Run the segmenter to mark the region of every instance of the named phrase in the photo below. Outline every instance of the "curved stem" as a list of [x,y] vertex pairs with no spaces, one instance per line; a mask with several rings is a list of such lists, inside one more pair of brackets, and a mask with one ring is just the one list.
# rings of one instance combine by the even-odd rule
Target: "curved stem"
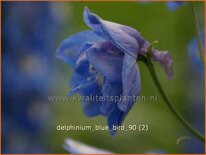
[[192,126],[189,122],[186,121],[183,117],[175,108],[170,102],[167,97],[162,87],[161,86],[161,85],[156,74],[154,67],[152,63],[150,53],[152,53],[148,51],[148,56],[147,58],[143,56],[139,57],[138,60],[143,61],[145,63],[149,70],[153,80],[159,92],[163,98],[165,102],[171,111],[185,127],[196,137],[203,142],[204,142],[204,136],[198,131],[193,127]]
[[195,6],[194,2],[191,2],[192,14],[193,21],[193,25],[197,41],[198,47],[198,49],[199,55],[202,61],[204,67],[204,53],[201,41],[201,38],[199,28],[198,20],[195,8]]

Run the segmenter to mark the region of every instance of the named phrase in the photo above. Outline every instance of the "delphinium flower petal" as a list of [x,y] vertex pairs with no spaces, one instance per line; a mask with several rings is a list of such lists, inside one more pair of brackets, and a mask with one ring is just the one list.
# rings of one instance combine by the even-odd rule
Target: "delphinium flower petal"
[[65,145],[64,143],[63,147],[72,154],[112,154],[112,152],[110,151],[98,148],[97,148],[93,146],[88,145],[78,141],[74,140],[70,138],[67,138],[65,141]]

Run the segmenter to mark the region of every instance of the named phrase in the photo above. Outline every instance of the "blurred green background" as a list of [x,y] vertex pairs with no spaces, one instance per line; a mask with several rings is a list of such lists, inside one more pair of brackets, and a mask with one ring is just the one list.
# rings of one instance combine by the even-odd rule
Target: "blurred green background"
[[[192,64],[187,52],[188,43],[194,38],[194,33],[191,12],[191,6],[189,2],[182,7],[174,11],[169,11],[164,2],[152,2],[148,3],[134,2],[73,2],[57,3],[54,4],[62,6],[60,10],[64,17],[64,24],[59,31],[59,36],[56,36],[56,49],[65,38],[73,34],[83,30],[89,29],[82,20],[83,9],[86,5],[92,11],[104,19],[130,26],[136,29],[149,41],[159,40],[159,42],[155,47],[159,50],[168,50],[172,55],[174,63],[174,76],[171,81],[167,78],[163,70],[158,63],[154,63],[157,74],[164,89],[170,100],[183,116],[191,122],[196,122],[198,116],[191,112],[194,104],[202,106],[204,100],[203,75],[197,74],[191,66]],[[176,142],[179,137],[189,135],[183,126],[170,111],[159,94],[155,86],[145,65],[140,62],[138,64],[140,68],[142,87],[142,95],[148,96],[158,94],[158,101],[153,103],[147,102],[136,103],[126,118],[123,124],[148,124],[149,130],[147,133],[134,131],[130,132],[119,131],[115,138],[112,138],[107,131],[98,131],[94,132],[88,131],[56,131],[56,125],[92,125],[99,124],[106,125],[106,120],[102,116],[91,118],[86,117],[83,113],[80,102],[62,103],[52,103],[52,114],[50,130],[44,134],[44,140],[54,153],[68,153],[62,147],[65,138],[69,137],[97,147],[106,149],[118,153],[143,153],[149,150],[163,150],[167,153],[184,153],[184,142],[177,145]],[[72,74],[72,70],[68,65],[57,59],[56,61],[59,69],[59,78],[54,83],[53,95],[66,95],[69,91],[68,82]],[[197,2],[196,7],[200,23],[200,29],[204,29],[204,2]],[[191,98],[198,98],[197,103],[191,102]],[[55,48],[53,52],[55,53]]]

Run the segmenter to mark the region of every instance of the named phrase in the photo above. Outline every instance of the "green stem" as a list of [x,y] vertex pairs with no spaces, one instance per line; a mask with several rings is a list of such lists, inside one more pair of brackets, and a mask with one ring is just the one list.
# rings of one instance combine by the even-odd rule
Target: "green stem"
[[162,88],[157,76],[153,65],[151,59],[151,51],[149,52],[148,50],[147,57],[147,58],[144,56],[139,57],[138,60],[143,61],[145,63],[149,70],[153,80],[159,92],[163,98],[165,102],[171,111],[185,127],[196,137],[203,142],[204,142],[204,136],[198,131],[193,127],[192,126],[189,122],[186,121],[183,117],[175,108],[170,102],[167,97],[163,89],[164,88]]
[[192,14],[193,21],[193,25],[197,41],[198,47],[198,49],[199,55],[203,63],[204,66],[204,53],[201,41],[200,30],[199,32],[199,27],[198,22],[199,24],[198,20],[195,8],[195,6],[194,2],[191,2]]

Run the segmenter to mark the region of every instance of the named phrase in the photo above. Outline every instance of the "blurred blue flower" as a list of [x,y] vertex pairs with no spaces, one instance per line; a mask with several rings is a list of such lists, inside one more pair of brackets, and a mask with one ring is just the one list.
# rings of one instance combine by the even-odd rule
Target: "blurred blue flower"
[[[194,38],[189,42],[188,47],[188,54],[190,58],[191,62],[198,72],[203,74],[203,64],[200,57],[198,50],[199,50],[198,47],[197,40],[198,39]],[[201,32],[201,37],[202,45],[204,45],[204,32]]]
[[[187,49],[190,62],[188,70],[189,80],[190,84],[188,89],[191,90],[188,95],[188,97],[187,110],[190,115],[189,119],[191,120],[193,126],[197,129],[203,134],[204,134],[205,130],[205,115],[204,111],[205,107],[204,94],[205,94],[204,87],[204,66],[201,59],[199,54],[197,40],[195,36],[189,43]],[[190,140],[186,140],[182,142],[182,145],[186,153],[195,154],[199,153],[200,154],[205,152],[205,147],[204,143],[195,138],[191,138]],[[205,51],[205,44],[204,46],[205,39],[204,37],[205,33],[203,30],[200,35],[201,35],[201,40],[203,47],[203,51]],[[190,136],[193,137],[193,135]]]
[[183,6],[186,2],[178,1],[173,1],[169,2],[166,2],[166,6],[167,5],[169,10],[172,11],[173,11]]
[[63,147],[72,154],[113,154],[113,152],[106,150],[98,148],[91,146],[88,145],[78,141],[74,140],[70,138],[67,138],[65,141],[65,145],[64,143]]
[[[88,116],[96,116],[101,114],[106,117],[111,135],[115,135],[116,130],[113,130],[113,126],[120,126],[135,102],[135,99],[129,100],[124,97],[136,97],[140,95],[141,87],[139,68],[136,62],[138,55],[145,55],[150,44],[150,43],[143,38],[136,30],[130,27],[107,21],[102,19],[85,7],[84,14],[84,21],[93,31],[83,31],[72,36],[63,41],[57,51],[57,57],[63,60],[72,66],[74,70],[74,74],[70,82],[72,90],[69,94],[69,96],[79,92],[82,96],[101,96],[105,97],[109,96],[110,98],[105,101],[95,100],[90,101],[86,100],[83,101],[83,107],[84,113]],[[169,78],[171,78],[173,74],[172,63],[172,59],[168,52],[160,52],[155,49],[152,49],[152,59],[159,62],[164,69]],[[110,100],[112,97],[119,97],[119,100]]]
[[3,127],[2,134],[3,139],[2,142],[2,153],[43,153],[48,151],[41,141],[42,132],[48,127],[48,117],[50,114],[47,97],[51,92],[52,79],[51,72],[54,68],[54,64],[52,51],[54,51],[54,43],[55,39],[59,25],[59,21],[56,20],[56,15],[54,15],[55,8],[52,3],[44,2],[2,2],[2,14],[3,18],[2,27],[2,129]]
[[[168,8],[170,11],[174,11],[178,9],[183,6],[186,2],[178,1],[169,1],[171,2],[166,2],[166,4]],[[146,4],[152,2],[149,0],[144,0],[140,1],[142,4]]]

